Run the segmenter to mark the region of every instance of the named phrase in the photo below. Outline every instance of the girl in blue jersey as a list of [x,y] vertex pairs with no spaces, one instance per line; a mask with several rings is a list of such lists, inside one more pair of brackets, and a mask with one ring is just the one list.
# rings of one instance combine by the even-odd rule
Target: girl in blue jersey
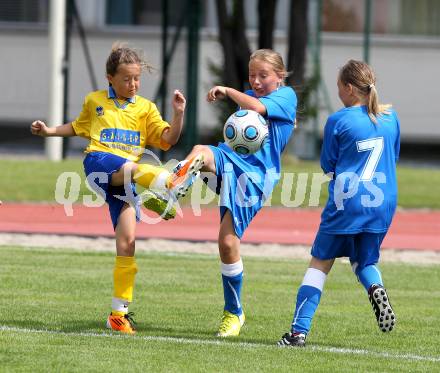
[[[107,203],[115,232],[116,244],[116,257],[113,274],[114,282],[111,312],[107,319],[107,327],[119,332],[131,334],[135,333],[132,313],[128,313],[128,306],[132,301],[137,265],[134,257],[136,221],[140,218],[140,199],[136,194],[134,182],[144,187],[164,190],[172,201],[184,194],[191,184],[203,162],[201,157],[190,160],[186,166],[173,173],[168,172],[165,168],[138,163],[148,145],[167,150],[178,141],[182,130],[186,100],[182,93],[176,90],[172,98],[173,116],[170,124],[163,120],[154,103],[138,95],[142,71],[151,68],[136,50],[120,44],[115,44],[106,62],[106,72],[109,85],[108,89],[89,93],[85,99],[81,113],[73,122],[49,128],[42,120],[33,122],[30,129],[33,134],[45,137],[50,136],[80,136],[90,140],[84,161],[84,169],[90,186],[99,194],[104,196]],[[162,214],[165,219],[175,216],[175,211],[167,211],[167,201],[157,199],[154,193],[144,204],[148,208]]]
[[345,107],[329,117],[325,126],[323,144],[321,155],[321,167],[331,178],[328,189],[329,197],[322,214],[320,227],[311,250],[312,257],[297,295],[296,306],[290,332],[286,333],[277,344],[281,346],[304,346],[306,337],[311,327],[311,322],[319,303],[327,275],[337,257],[349,257],[353,271],[366,290],[371,303],[380,329],[384,332],[390,332],[396,324],[396,318],[383,283],[381,273],[377,265],[380,247],[391,223],[397,202],[396,163],[398,159],[400,147],[399,121],[396,114],[389,105],[380,105],[376,88],[376,78],[370,66],[363,62],[350,60],[340,70],[337,83],[339,96]]
[[[228,87],[216,86],[209,90],[207,97],[208,103],[227,97],[232,100],[242,109],[248,109],[256,111],[266,118],[269,124],[269,137],[262,149],[252,155],[243,156],[236,153],[224,143],[220,143],[216,146],[196,145],[186,159],[190,159],[202,153],[206,165],[200,170],[215,173],[219,182],[221,224],[218,241],[221,264],[225,303],[223,316],[217,335],[221,337],[238,336],[245,319],[242,308],[241,295],[243,272],[243,265],[240,254],[240,241],[245,230],[270,194],[280,177],[281,161],[281,154],[293,132],[296,113],[297,99],[293,89],[284,85],[284,80],[287,74],[281,56],[272,50],[262,49],[251,54],[249,65],[249,82],[252,89],[243,93]],[[178,165],[185,164],[185,160]]]

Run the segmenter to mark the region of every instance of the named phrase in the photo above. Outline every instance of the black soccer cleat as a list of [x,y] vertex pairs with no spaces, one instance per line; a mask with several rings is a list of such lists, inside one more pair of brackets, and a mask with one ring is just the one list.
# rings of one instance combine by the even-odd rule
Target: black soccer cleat
[[377,320],[378,325],[382,332],[390,332],[394,327],[396,323],[396,317],[393,310],[386,291],[384,287],[380,285],[372,284],[368,291],[368,296]]
[[288,332],[283,335],[281,339],[277,342],[277,346],[282,347],[290,346],[291,347],[305,347],[305,345],[306,335],[302,333],[296,333]]

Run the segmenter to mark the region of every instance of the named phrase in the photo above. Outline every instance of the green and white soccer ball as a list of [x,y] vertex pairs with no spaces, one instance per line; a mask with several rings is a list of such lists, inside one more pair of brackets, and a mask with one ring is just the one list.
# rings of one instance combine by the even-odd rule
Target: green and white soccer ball
[[224,127],[223,132],[225,143],[236,152],[242,155],[246,155],[253,154],[261,149],[266,141],[268,136],[268,126],[266,121],[258,112],[251,110],[239,110],[231,115],[226,121]]

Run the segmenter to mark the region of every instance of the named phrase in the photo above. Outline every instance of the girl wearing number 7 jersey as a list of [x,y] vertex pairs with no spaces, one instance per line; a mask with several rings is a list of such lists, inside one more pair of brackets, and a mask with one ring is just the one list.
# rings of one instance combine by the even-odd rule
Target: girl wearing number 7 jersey
[[396,318],[383,283],[381,273],[377,265],[379,258],[380,247],[391,223],[397,203],[396,163],[398,159],[400,147],[399,120],[390,105],[379,105],[378,94],[375,86],[376,78],[370,66],[363,62],[350,60],[340,70],[337,82],[339,96],[345,107],[329,117],[325,126],[323,144],[321,155],[321,166],[324,172],[330,176],[328,201],[322,213],[320,226],[311,250],[311,260],[297,294],[296,306],[290,331],[284,335],[278,343],[279,346],[304,346],[306,338],[310,330],[312,319],[318,307],[326,278],[334,262],[336,257],[349,257],[353,271],[367,292],[380,330],[388,333],[395,326]]

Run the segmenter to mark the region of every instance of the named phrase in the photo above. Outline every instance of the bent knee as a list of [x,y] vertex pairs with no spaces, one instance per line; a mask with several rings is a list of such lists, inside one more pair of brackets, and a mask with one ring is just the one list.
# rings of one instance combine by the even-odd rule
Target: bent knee
[[122,237],[118,239],[117,240],[116,244],[117,248],[117,251],[119,255],[128,256],[132,256],[134,255],[135,247],[135,238],[133,237]]
[[191,153],[201,153],[205,154],[208,149],[208,146],[204,145],[202,145],[198,144],[200,145],[195,145],[192,149]]
[[238,246],[236,241],[237,240],[232,237],[227,237],[220,240],[219,241],[219,250],[222,257],[226,257],[230,258],[235,257],[238,255],[239,251]]
[[202,167],[202,171],[206,171],[215,173],[215,169],[214,156],[212,151],[209,146],[205,145],[195,145],[192,150],[190,154],[193,156],[197,154],[203,154],[204,158],[204,166]]

